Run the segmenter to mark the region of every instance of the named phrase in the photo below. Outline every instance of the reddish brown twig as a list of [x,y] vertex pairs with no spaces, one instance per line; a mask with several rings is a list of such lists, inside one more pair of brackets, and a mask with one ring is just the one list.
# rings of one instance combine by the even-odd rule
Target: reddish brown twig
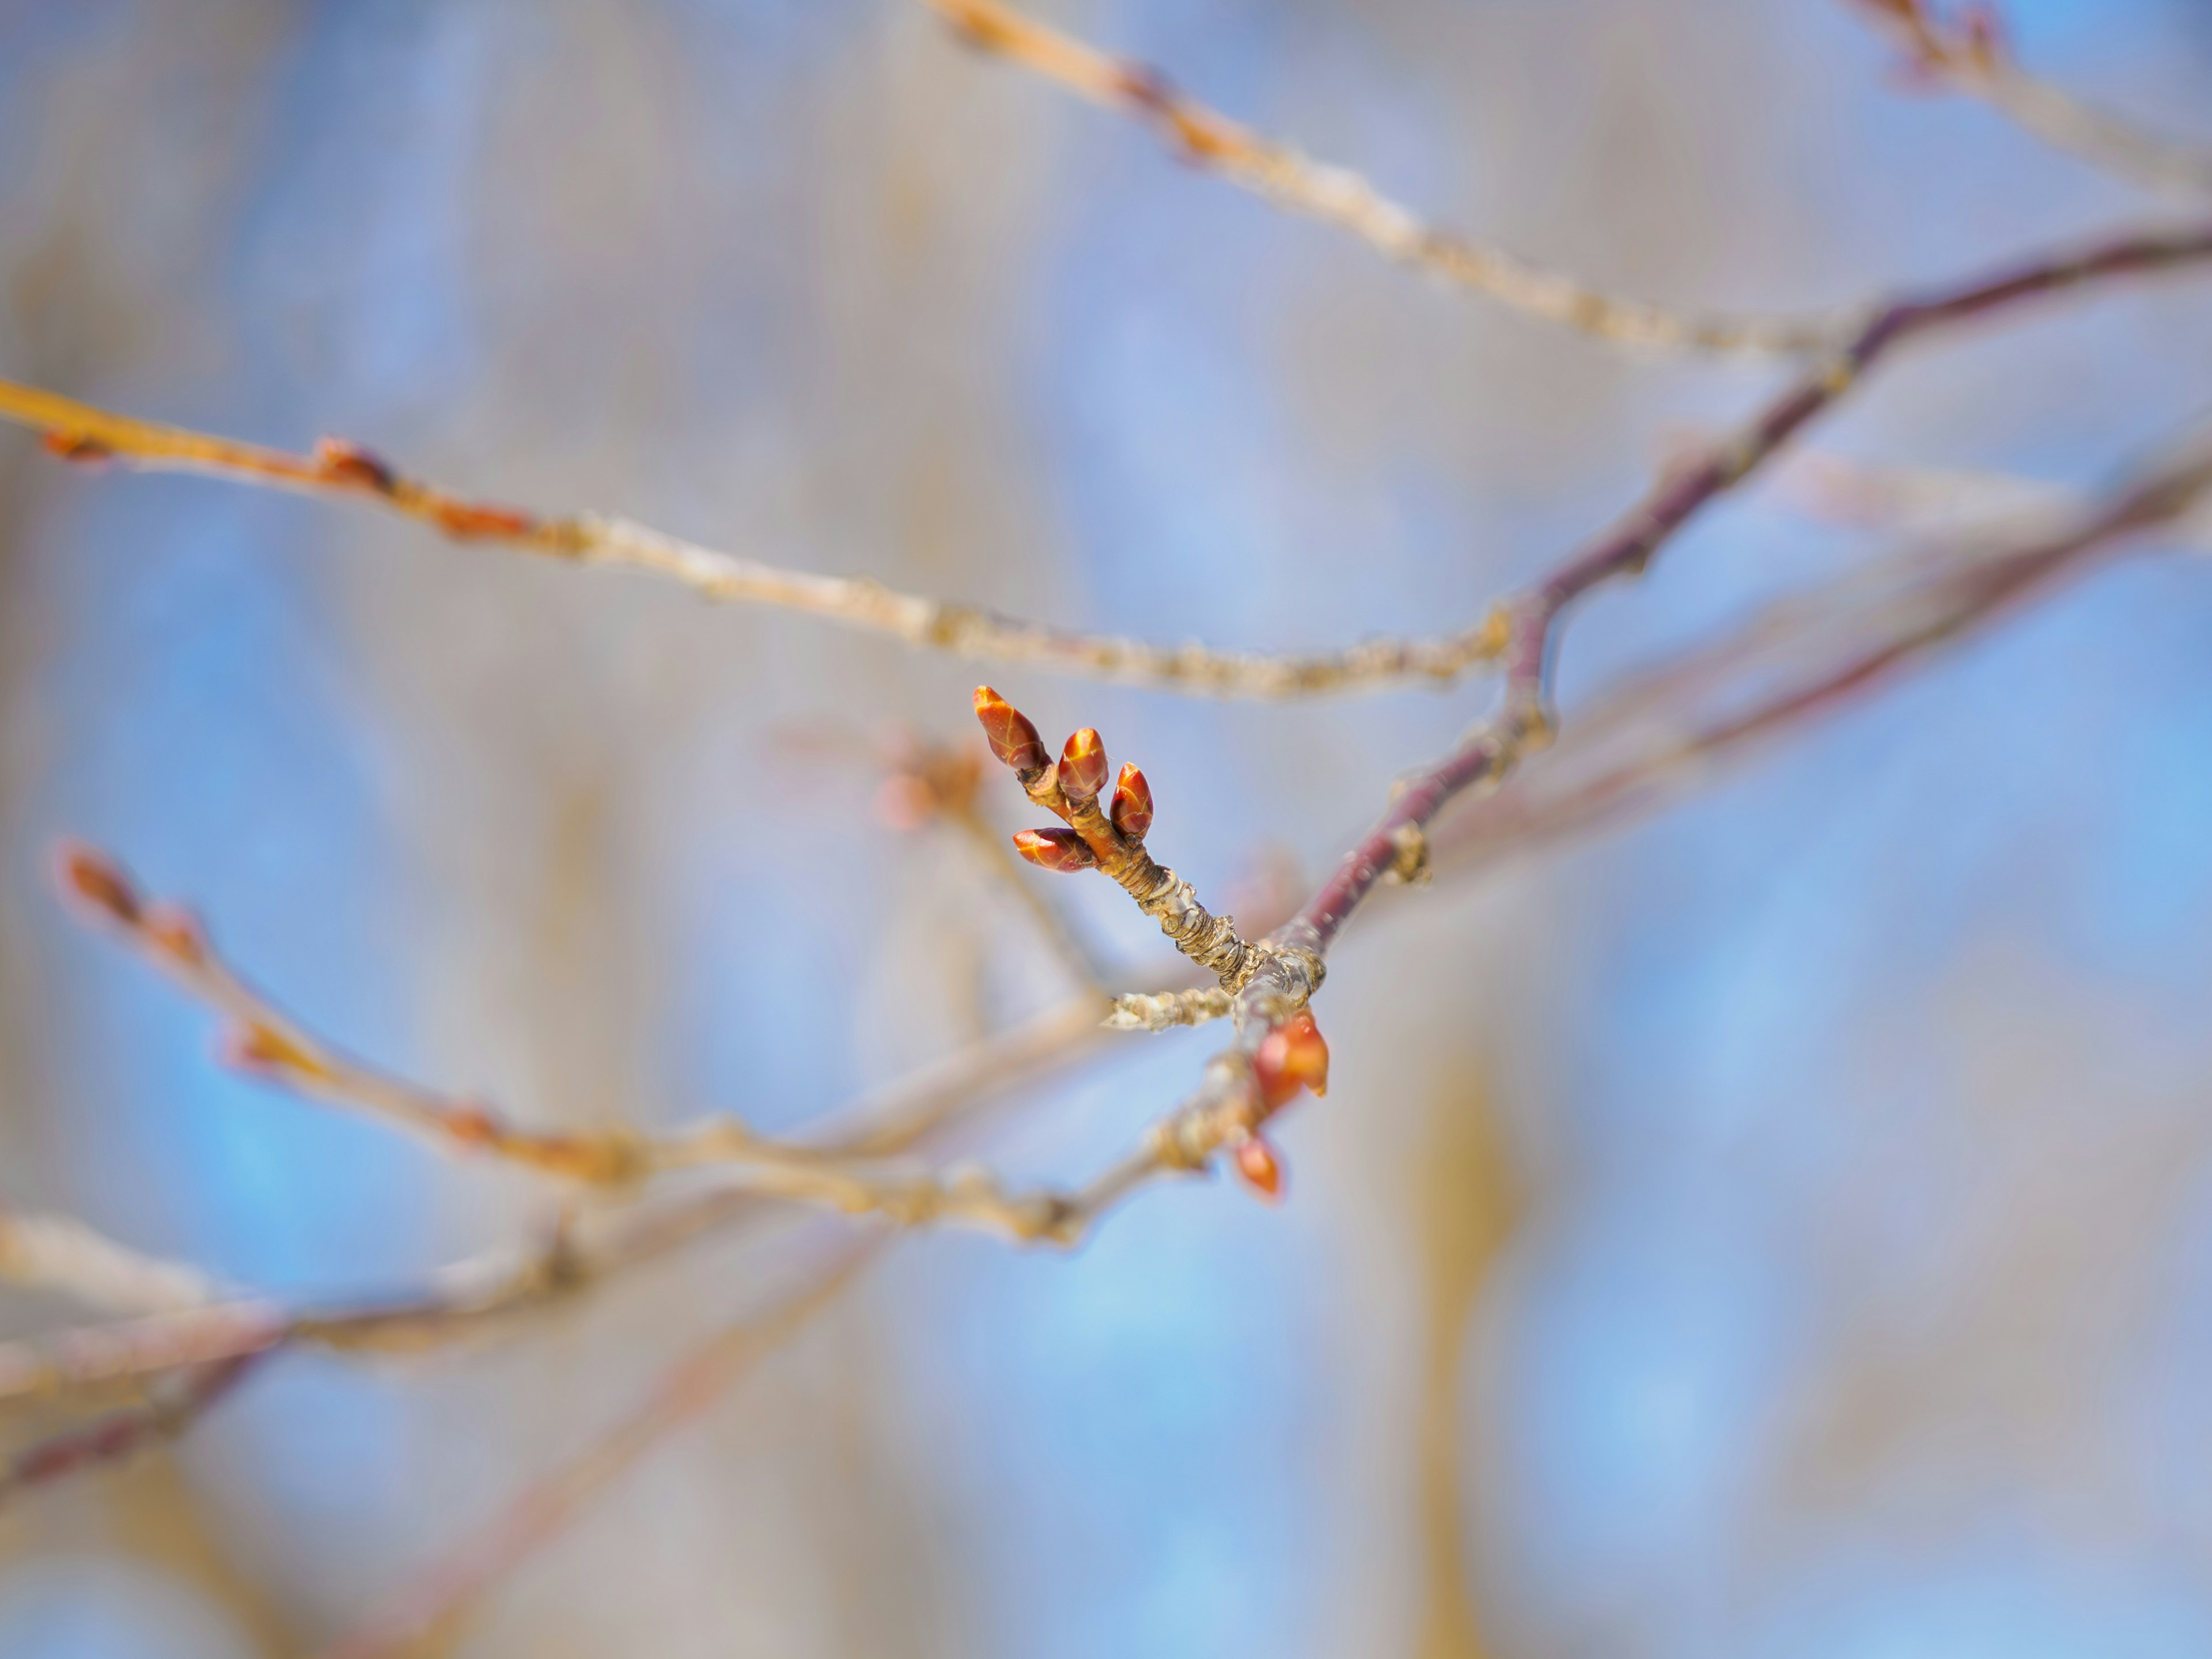
[[240,1382],[260,1356],[252,1353],[219,1360],[167,1377],[148,1403],[109,1413],[93,1423],[45,1440],[16,1455],[0,1468],[0,1504],[28,1491],[56,1484],[93,1469],[120,1462],[183,1433]]
[[397,1599],[390,1610],[327,1650],[324,1659],[380,1659],[417,1650],[421,1644],[454,1633],[490,1589],[568,1527],[578,1515],[660,1443],[715,1405],[738,1380],[833,1301],[872,1260],[884,1241],[880,1237],[846,1251],[766,1316],[754,1315],[714,1334],[665,1373],[635,1411],[581,1455],[526,1488],[487,1525],[457,1548],[446,1553],[422,1581]]

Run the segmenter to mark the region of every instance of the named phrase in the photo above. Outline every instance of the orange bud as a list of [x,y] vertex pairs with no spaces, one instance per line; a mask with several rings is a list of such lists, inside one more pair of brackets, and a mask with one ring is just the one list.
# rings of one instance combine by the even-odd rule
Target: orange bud
[[224,1036],[221,1054],[224,1064],[248,1073],[292,1072],[319,1076],[325,1069],[311,1055],[280,1032],[257,1022],[231,1028]]
[[538,528],[538,521],[531,514],[510,507],[452,501],[438,501],[429,508],[438,529],[456,540],[518,540],[530,536]]
[[1094,866],[1097,860],[1091,849],[1074,831],[1063,828],[1018,831],[1012,837],[1014,847],[1024,859],[1045,869],[1069,873]]
[[390,495],[397,486],[397,475],[387,463],[367,449],[342,439],[325,437],[319,441],[314,452],[314,460],[324,478],[329,483],[362,489],[379,495]]
[[1033,772],[1043,767],[1049,759],[1035,725],[1005,701],[994,689],[987,685],[975,688],[973,707],[997,760],[1019,773]]
[[1284,1174],[1279,1158],[1269,1143],[1256,1135],[1242,1141],[1235,1149],[1234,1160],[1238,1175],[1256,1194],[1270,1202],[1280,1199]]
[[1301,1088],[1310,1088],[1316,1097],[1326,1095],[1328,1067],[1328,1049],[1309,1011],[1304,1011],[1266,1035],[1252,1062],[1265,1109],[1272,1114],[1294,1097]]
[[1142,842],[1155,815],[1150,785],[1142,772],[1133,764],[1124,764],[1121,769],[1110,804],[1109,818],[1115,830],[1128,841]]
[[143,904],[127,874],[118,863],[90,847],[76,842],[65,842],[59,850],[59,877],[65,890],[125,927],[137,927],[142,915]]
[[41,437],[42,445],[51,453],[67,461],[81,464],[100,464],[112,458],[114,451],[107,443],[88,435],[55,429],[46,431]]
[[157,903],[146,907],[143,915],[143,938],[152,949],[181,964],[191,967],[204,966],[210,957],[206,937],[197,919],[188,911],[174,904]]
[[1099,733],[1093,728],[1081,728],[1069,738],[1063,750],[1056,778],[1061,790],[1070,802],[1078,805],[1094,799],[1103,787],[1107,779],[1109,763]]

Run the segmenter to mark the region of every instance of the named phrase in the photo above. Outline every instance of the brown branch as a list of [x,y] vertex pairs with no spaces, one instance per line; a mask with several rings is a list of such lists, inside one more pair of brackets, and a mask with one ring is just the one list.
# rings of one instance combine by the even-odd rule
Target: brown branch
[[1735,318],[1687,313],[1599,293],[1562,276],[1427,224],[1352,172],[1316,161],[1287,145],[1266,139],[1182,94],[1152,68],[1109,56],[996,0],[923,0],[975,46],[1051,80],[1084,100],[1127,116],[1152,129],[1174,155],[1281,207],[1343,229],[1398,263],[1589,336],[1624,344],[1728,354],[1801,354],[1832,348],[1857,326],[1856,312],[1799,318]]
[[1947,19],[1927,0],[1851,0],[1857,9],[1901,49],[1917,77],[1982,100],[2039,139],[2140,187],[2203,199],[2212,195],[2212,147],[2193,145],[2147,131],[2132,122],[2085,104],[2069,93],[2024,72],[2008,50],[1995,10],[1988,5],[1970,5]]
[[46,1439],[0,1464],[0,1506],[25,1492],[59,1483],[94,1468],[113,1465],[183,1434],[241,1381],[260,1356],[249,1354],[216,1361],[170,1376],[149,1402],[108,1413],[90,1425]]
[[830,577],[766,565],[678,539],[626,521],[592,515],[544,516],[469,499],[404,475],[372,453],[343,440],[326,439],[307,457],[111,413],[41,390],[0,380],[0,419],[43,432],[48,447],[69,459],[149,471],[181,471],[308,494],[367,501],[419,521],[457,540],[488,543],[571,562],[641,571],[677,582],[714,601],[783,608],[960,657],[1182,693],[1236,698],[1279,699],[1419,684],[1446,685],[1495,658],[1495,633],[1482,627],[1430,639],[1375,639],[1327,654],[1271,654],[1221,651],[1194,643],[1164,645],[1070,631],[965,605],[895,592],[869,579]]
[[[1850,391],[1867,371],[1901,344],[2039,297],[2117,277],[2138,276],[2212,260],[2212,224],[2130,235],[1887,307],[1832,359],[1811,370],[1737,432],[1675,468],[1614,525],[1537,583],[1500,605],[1506,622],[1506,678],[1500,709],[1437,763],[1401,781],[1389,808],[1297,915],[1271,936],[1273,943],[1322,958],[1343,925],[1387,875],[1419,867],[1428,824],[1445,805],[1473,785],[1498,782],[1527,751],[1549,740],[1554,723],[1548,708],[1548,680],[1564,620],[1576,602],[1603,583],[1641,573],[1658,550],[1698,512],[1758,470],[1803,428]],[[1297,957],[1272,957],[1238,997],[1240,1024],[1272,1007],[1278,1016],[1302,1006],[1314,988],[1285,968]]]
[[1435,836],[1438,868],[1455,874],[1661,804],[1725,758],[1826,714],[1886,683],[2148,535],[2196,537],[2188,516],[2212,493],[2212,441],[2202,441],[2099,504],[2078,509],[2065,523],[1996,546],[1966,543],[1935,555],[1916,548],[1817,592],[1784,602],[1738,633],[1653,672],[1637,677],[1597,702],[1553,750],[1498,792],[1455,811]]

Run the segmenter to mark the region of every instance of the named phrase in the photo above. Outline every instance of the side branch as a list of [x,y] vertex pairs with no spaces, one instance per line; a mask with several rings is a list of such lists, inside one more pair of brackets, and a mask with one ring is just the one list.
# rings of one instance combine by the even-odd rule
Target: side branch
[[975,46],[1053,81],[1090,102],[1123,113],[1152,128],[1176,155],[1281,207],[1344,229],[1395,261],[1556,324],[1620,344],[1720,354],[1801,354],[1832,347],[1856,325],[1856,315],[1841,313],[1799,318],[1733,318],[1686,313],[1600,293],[1553,272],[1427,224],[1350,171],[1316,161],[1287,145],[1266,139],[1178,91],[1157,70],[1104,54],[1084,42],[1033,21],[999,0],[922,0]]
[[[1547,701],[1551,670],[1564,620],[1577,600],[1607,581],[1637,574],[1699,511],[1760,468],[1804,427],[1848,392],[1874,364],[1907,340],[1996,313],[2026,301],[2095,283],[2212,262],[2212,224],[2130,236],[1887,307],[1840,351],[1789,388],[1741,429],[1674,469],[1613,526],[1530,588],[1500,605],[1507,622],[1506,678],[1499,710],[1437,764],[1400,782],[1389,810],[1346,855],[1328,881],[1271,941],[1324,956],[1346,921],[1385,878],[1419,868],[1428,826],[1443,807],[1473,785],[1497,783],[1525,753],[1549,740],[1554,725]],[[1259,1011],[1255,994],[1302,1006],[1296,986],[1264,973],[1240,997],[1240,1020]]]
[[42,431],[48,447],[70,461],[204,474],[266,487],[369,501],[425,524],[455,540],[492,544],[565,562],[640,571],[676,582],[713,601],[785,609],[972,660],[1027,665],[1056,673],[1194,695],[1271,701],[1418,684],[1444,686],[1496,658],[1499,635],[1488,623],[1433,639],[1373,639],[1331,653],[1276,654],[1223,651],[1196,643],[1167,645],[1066,630],[978,607],[892,591],[867,578],[840,578],[779,568],[700,546],[622,520],[592,515],[547,516],[469,499],[405,475],[358,445],[328,438],[307,457],[118,415],[33,388],[0,380],[0,419]]
[[1948,21],[1926,0],[1855,0],[1859,9],[1903,51],[1917,76],[1987,103],[2033,136],[2138,187],[2203,199],[2212,196],[2212,149],[2192,146],[2147,131],[2131,122],[2084,104],[2069,93],[2026,73],[2008,50],[1992,11],[1976,6]]

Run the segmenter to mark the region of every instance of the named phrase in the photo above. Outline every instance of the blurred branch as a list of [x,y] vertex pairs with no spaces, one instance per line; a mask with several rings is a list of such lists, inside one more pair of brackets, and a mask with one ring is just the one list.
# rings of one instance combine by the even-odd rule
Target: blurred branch
[[663,1375],[635,1411],[584,1453],[521,1492],[493,1521],[440,1560],[421,1583],[396,1599],[390,1611],[326,1650],[325,1659],[387,1659],[453,1638],[490,1589],[554,1538],[658,1444],[714,1406],[738,1381],[830,1304],[874,1258],[887,1240],[881,1235],[844,1251],[766,1313],[752,1315],[714,1334]]
[[[1626,515],[1543,579],[1499,605],[1506,622],[1505,681],[1499,709],[1436,764],[1400,781],[1391,806],[1299,914],[1270,936],[1272,942],[1323,957],[1343,925],[1386,877],[1417,877],[1425,865],[1426,830],[1437,812],[1471,786],[1495,786],[1526,752],[1550,742],[1556,725],[1548,704],[1550,678],[1565,620],[1576,603],[1602,584],[1643,573],[1654,556],[1698,513],[1764,465],[1805,426],[1848,393],[1876,363],[1911,338],[1953,328],[2033,299],[2106,280],[2212,261],[2212,224],[2183,230],[2129,236],[1886,307],[1834,357],[1815,367],[1737,431],[1671,468]],[[1235,1018],[1243,1025],[1271,1006],[1275,1018],[1302,1006],[1311,988],[1279,966],[1297,959],[1272,957],[1238,995]]]
[[2158,191],[2203,198],[2212,195],[2212,147],[2191,145],[2147,131],[2131,122],[2091,106],[2021,69],[2006,44],[1996,9],[1986,4],[1968,5],[1947,20],[1929,0],[1852,0],[1856,8],[1900,48],[1917,76],[1986,102],[2035,137],[2132,184]]
[[1554,750],[1504,789],[1455,813],[1435,840],[1438,870],[1457,874],[1655,805],[1709,775],[1718,762],[1846,704],[2148,535],[2199,538],[2206,497],[2212,495],[2212,438],[2200,437],[2173,459],[2149,469],[2102,504],[2080,507],[2066,524],[1996,545],[1972,542],[1905,552],[1814,592],[1791,598],[1724,641],[1620,686],[1577,721]]
[[677,539],[626,521],[591,515],[547,517],[467,499],[401,474],[368,451],[340,440],[325,439],[312,456],[301,456],[111,413],[42,391],[0,380],[0,419],[42,431],[48,447],[68,459],[149,471],[189,471],[307,494],[366,500],[426,524],[456,540],[491,543],[562,561],[639,570],[677,582],[714,601],[787,609],[969,659],[1030,665],[1043,671],[1196,695],[1272,700],[1409,684],[1445,685],[1495,658],[1496,634],[1486,626],[1432,639],[1373,639],[1336,653],[1298,655],[1223,652],[1194,643],[1169,646],[1064,630],[973,606],[896,592],[867,578],[835,578],[772,567]]
[[102,1311],[123,1314],[161,1313],[204,1305],[222,1294],[216,1282],[194,1267],[136,1252],[69,1217],[0,1212],[0,1278],[29,1288],[62,1292]]
[[0,1465],[0,1505],[28,1491],[57,1483],[97,1468],[115,1464],[184,1433],[241,1380],[260,1356],[243,1354],[173,1373],[160,1381],[148,1402],[108,1413],[89,1425],[40,1442]]
[[1055,82],[1078,96],[1149,125],[1176,155],[1281,207],[1344,229],[1395,261],[1585,334],[1623,344],[1730,354],[1802,354],[1833,347],[1859,325],[1857,313],[1839,313],[1802,318],[1738,318],[1692,314],[1605,295],[1498,250],[1477,245],[1426,223],[1350,171],[1316,161],[1287,145],[1267,140],[1181,93],[1155,69],[1107,55],[994,0],[923,0],[975,46]]

